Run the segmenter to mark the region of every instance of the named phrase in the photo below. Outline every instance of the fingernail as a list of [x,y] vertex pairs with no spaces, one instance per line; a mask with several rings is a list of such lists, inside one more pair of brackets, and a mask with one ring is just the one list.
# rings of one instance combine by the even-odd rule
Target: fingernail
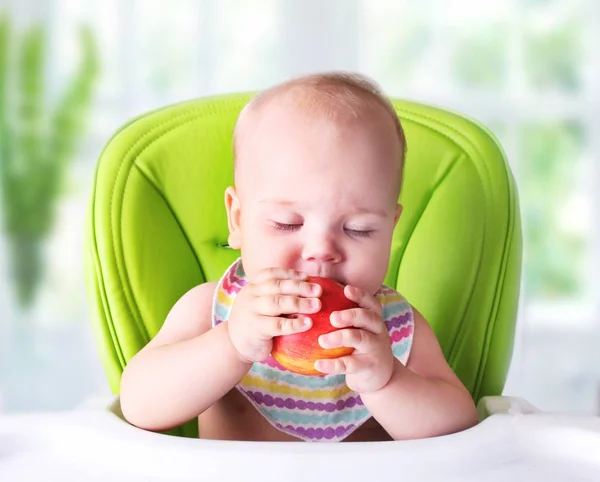
[[315,294],[318,294],[320,290],[320,286],[316,284],[313,284],[311,287],[311,292]]
[[303,326],[308,326],[310,325],[312,321],[309,317],[305,317],[302,321]]
[[319,337],[319,344],[324,348],[325,348],[328,342],[328,337],[325,335],[323,335]]
[[339,312],[335,312],[331,314],[330,319],[331,324],[337,324],[340,322],[341,318],[341,314]]
[[317,308],[319,303],[318,300],[312,299],[309,302],[310,307],[313,308]]
[[302,272],[298,272],[297,275],[298,278],[301,279],[305,279],[307,278],[307,274]]

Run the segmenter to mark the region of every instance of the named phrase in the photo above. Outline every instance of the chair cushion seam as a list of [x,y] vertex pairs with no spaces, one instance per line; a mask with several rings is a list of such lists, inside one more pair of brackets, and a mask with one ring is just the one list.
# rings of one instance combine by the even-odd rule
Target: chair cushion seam
[[162,200],[174,219],[194,257],[199,269],[204,277],[204,273],[198,256],[194,249],[189,237],[174,210],[162,191],[159,188],[155,181],[147,174],[142,166],[138,162],[134,161],[133,166],[137,169],[140,174]]
[[[505,181],[507,185],[508,193],[509,213],[507,223],[507,233],[503,245],[501,260],[501,266],[496,286],[494,300],[492,304],[489,322],[486,327],[482,352],[479,362],[472,394],[475,395],[479,391],[487,364],[490,346],[492,342],[492,337],[495,331],[498,311],[499,311],[500,293],[502,291],[501,280],[503,282],[507,268],[508,256],[507,248],[510,243],[510,237],[513,231],[512,227],[514,222],[513,215],[513,203],[509,175],[505,171]],[[413,116],[412,120],[419,123],[420,125],[436,132],[464,151],[456,139],[447,135],[429,124],[419,122],[414,118],[424,119],[443,126],[455,134],[471,147],[480,158],[484,159],[483,153],[470,139],[462,134],[452,126],[438,119],[435,119],[423,114],[412,111],[403,107],[401,111]],[[460,118],[474,125],[477,125],[466,118],[462,117]],[[458,333],[462,332],[462,325],[457,333],[457,338],[459,338]],[[476,169],[480,178],[479,169]],[[490,172],[486,169],[488,176]],[[493,143],[498,147],[497,142]],[[466,157],[471,159],[471,155]]]
[[[122,222],[123,198],[128,184],[131,167],[135,162],[135,158],[155,142],[170,132],[200,118],[209,117],[225,110],[216,110],[208,111],[198,108],[193,108],[160,123],[140,136],[126,152],[123,156],[116,175],[112,190],[109,217],[112,222]],[[132,296],[132,289],[126,278],[127,269],[122,252],[122,244],[116,242],[120,236],[121,229],[112,229],[113,247],[113,254],[118,277],[121,282],[126,301],[126,307],[138,330],[138,334],[143,335],[148,339],[148,334],[141,318],[140,310]],[[119,217],[116,221],[113,218],[115,211],[117,181],[124,174],[123,188],[120,192],[120,202]],[[171,124],[171,127],[156,137],[151,136],[156,132]],[[150,142],[143,146],[132,160],[132,154],[150,137]],[[127,172],[122,175],[122,168],[128,164]],[[117,244],[120,250],[119,256],[117,256]],[[141,121],[146,117],[142,117],[137,120]],[[186,120],[180,123],[181,118]]]

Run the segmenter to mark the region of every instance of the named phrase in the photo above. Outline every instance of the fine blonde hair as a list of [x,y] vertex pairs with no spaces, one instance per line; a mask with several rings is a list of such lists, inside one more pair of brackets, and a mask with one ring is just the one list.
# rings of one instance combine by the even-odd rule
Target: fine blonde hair
[[380,106],[388,113],[393,123],[403,151],[406,151],[406,141],[403,129],[392,103],[373,80],[361,74],[345,72],[330,72],[313,74],[302,76],[274,86],[255,95],[243,109],[238,118],[234,132],[234,150],[239,132],[246,120],[259,112],[275,98],[280,98],[293,101],[294,105],[311,113],[331,118],[335,118],[339,116],[349,116],[357,118],[366,107]]
[[290,103],[295,107],[318,117],[323,117],[331,119],[358,119],[368,111],[372,112],[373,108],[383,109],[393,123],[401,148],[401,158],[399,164],[399,182],[400,184],[407,150],[404,131],[393,105],[376,82],[361,74],[345,72],[330,72],[311,74],[295,78],[267,89],[254,96],[242,110],[235,125],[233,139],[234,167],[240,146],[242,134],[250,120],[275,99]]

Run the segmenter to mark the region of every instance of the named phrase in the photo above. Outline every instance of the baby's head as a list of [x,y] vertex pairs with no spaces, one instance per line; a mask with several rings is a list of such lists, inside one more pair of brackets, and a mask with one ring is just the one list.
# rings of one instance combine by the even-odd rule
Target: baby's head
[[230,231],[229,246],[240,250],[245,271],[250,281],[262,268],[277,267],[297,269],[312,275],[325,276],[375,293],[382,283],[388,268],[392,233],[401,211],[398,201],[405,150],[404,134],[392,106],[373,83],[361,76],[342,74],[322,74],[303,77],[274,87],[256,96],[240,114],[234,134],[235,186],[226,189],[225,198]]

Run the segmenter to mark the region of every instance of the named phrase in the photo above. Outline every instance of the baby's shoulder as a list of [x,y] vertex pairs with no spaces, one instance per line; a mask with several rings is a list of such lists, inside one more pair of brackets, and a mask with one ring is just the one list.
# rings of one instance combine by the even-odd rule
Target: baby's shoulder
[[200,335],[211,329],[211,318],[213,298],[217,283],[215,282],[206,282],[192,288],[182,295],[171,309],[160,331],[157,336],[158,340],[178,341]]
[[212,305],[214,296],[218,283],[217,281],[211,281],[200,284],[194,287],[182,296],[181,300],[187,299],[185,301],[196,306],[202,306],[210,308]]
[[201,307],[211,308],[215,292],[218,282],[212,281],[203,283],[192,288],[181,296],[174,307],[179,306],[183,308],[192,308],[197,309]]

